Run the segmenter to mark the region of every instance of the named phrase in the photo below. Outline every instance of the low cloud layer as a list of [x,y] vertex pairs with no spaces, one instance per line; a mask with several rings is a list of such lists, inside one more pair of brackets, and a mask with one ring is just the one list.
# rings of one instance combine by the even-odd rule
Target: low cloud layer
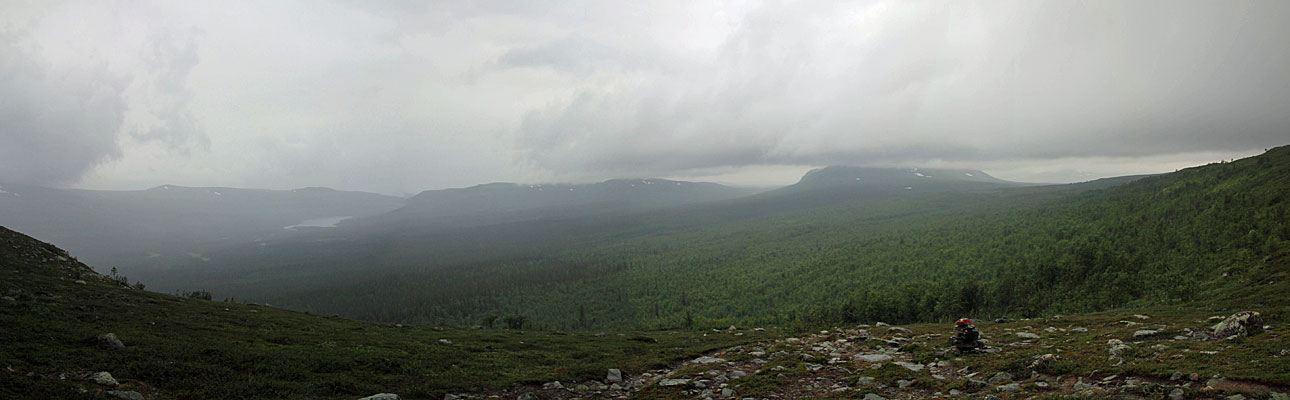
[[757,9],[714,50],[712,58],[678,74],[660,72],[619,87],[582,89],[569,100],[529,114],[523,127],[525,143],[535,163],[562,171],[649,171],[657,173],[679,169],[764,164],[877,164],[940,161],[982,161],[1080,157],[1128,157],[1218,150],[1241,151],[1286,141],[1290,128],[1290,46],[1286,45],[1285,8],[1268,2],[1241,7],[1195,3],[1177,7],[1145,2],[1100,3],[1027,2],[985,7],[977,3],[927,7],[881,3],[810,8],[795,4]]
[[0,181],[120,188],[168,183],[286,188],[311,185],[400,193],[493,181],[580,181],[622,177],[669,176],[742,182],[779,181],[791,171],[828,164],[977,167],[1020,180],[1073,181],[1113,175],[1156,172],[1257,152],[1290,139],[1290,24],[1290,2],[1145,1],[1094,3],[1020,1],[930,3],[895,1],[821,2],[451,2],[371,4],[367,2],[130,3],[45,3],[0,5],[0,97]]

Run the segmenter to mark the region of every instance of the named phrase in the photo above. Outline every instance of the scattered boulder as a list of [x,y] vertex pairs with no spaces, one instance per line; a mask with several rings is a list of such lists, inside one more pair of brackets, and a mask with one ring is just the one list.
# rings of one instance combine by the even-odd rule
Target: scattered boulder
[[97,372],[89,375],[88,379],[100,385],[106,386],[110,386],[114,387],[119,385],[118,381],[108,372],[103,371],[101,372]]
[[1129,345],[1125,344],[1120,339],[1111,339],[1107,343],[1110,347],[1108,351],[1109,353],[1108,362],[1112,362],[1115,365],[1119,365],[1125,362],[1121,354],[1132,348]]
[[1133,337],[1147,337],[1155,335],[1159,333],[1159,331],[1155,330],[1138,330],[1133,333]]
[[1263,327],[1263,322],[1260,313],[1252,311],[1243,311],[1234,314],[1212,327],[1212,336],[1217,339],[1223,339],[1246,336],[1250,334],[1257,333]]
[[906,328],[900,327],[891,327],[890,329],[889,327],[889,332],[897,332],[907,334],[913,334],[912,330]]
[[534,393],[530,392],[526,392],[526,393],[521,394],[515,399],[520,400],[539,400],[538,396]]
[[556,390],[565,388],[560,381],[553,381],[546,383],[542,386],[542,389],[547,390]]
[[703,356],[692,361],[695,363],[702,364],[723,363],[727,361],[725,359],[707,356]]
[[885,398],[879,395],[872,393],[868,393],[862,398],[865,400],[886,400]]
[[1269,399],[1274,400],[1290,400],[1290,395],[1285,394],[1285,393],[1276,392],[1272,392],[1270,393],[1269,394]]
[[892,363],[905,368],[911,371],[916,371],[914,372],[920,371],[925,367],[921,364],[900,361]]
[[664,379],[659,382],[659,385],[667,387],[672,386],[684,386],[690,383],[690,379]]
[[389,393],[380,393],[358,399],[361,400],[400,400],[400,398],[397,394]]
[[1012,383],[1000,386],[996,389],[1001,392],[1010,392],[1017,391],[1021,390],[1021,385],[1017,383]]
[[608,369],[607,375],[605,381],[609,383],[621,383],[623,380],[621,370],[617,369]]
[[109,349],[122,349],[126,347],[120,339],[113,333],[106,333],[95,336],[94,342],[101,347]]
[[979,380],[968,380],[964,387],[970,390],[975,390],[984,388],[988,386],[988,382]]
[[989,377],[988,383],[996,385],[1003,384],[1009,382],[1013,380],[1013,376],[1006,372],[999,372]]
[[1054,354],[1047,354],[1039,355],[1034,357],[1032,363],[1027,367],[1032,369],[1037,368],[1045,364],[1055,361],[1060,358]]
[[462,399],[458,396],[451,394],[445,394],[443,398],[443,400],[459,400]]
[[1173,388],[1168,395],[1169,400],[1180,400],[1185,399],[1185,391],[1180,388]]
[[144,396],[140,393],[136,391],[127,391],[114,390],[110,391],[107,391],[106,394],[117,397],[130,400],[144,400]]
[[721,391],[721,395],[724,397],[733,397],[737,394],[736,393],[733,389],[727,388],[723,388]]
[[1017,332],[1016,335],[1017,336],[1023,339],[1040,339],[1040,336],[1036,334],[1027,332]]
[[885,354],[858,354],[853,356],[853,360],[872,363],[885,362],[890,361],[894,358],[892,356]]

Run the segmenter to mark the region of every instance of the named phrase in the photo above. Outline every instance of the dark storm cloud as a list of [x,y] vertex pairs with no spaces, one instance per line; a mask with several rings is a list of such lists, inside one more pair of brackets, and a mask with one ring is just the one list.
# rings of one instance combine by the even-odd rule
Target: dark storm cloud
[[129,82],[128,78],[113,75],[97,68],[72,68],[55,70],[34,60],[24,46],[23,33],[0,30],[0,143],[0,182],[62,184],[76,181],[88,169],[107,159],[121,156],[116,137],[127,109],[123,93]]
[[42,48],[25,32],[9,30],[0,32],[0,111],[0,138],[5,142],[0,148],[0,182],[17,182],[50,185],[64,185],[77,182],[87,172],[100,164],[123,157],[121,141],[128,137],[139,143],[157,142],[176,152],[208,146],[208,139],[187,107],[193,95],[186,86],[189,72],[198,63],[194,33],[181,37],[166,31],[152,31],[143,50],[141,68],[126,73],[114,72],[109,61],[98,57],[101,52],[74,55],[86,59],[72,64],[51,64],[38,55]]
[[97,2],[0,3],[0,26],[31,28],[28,36],[4,35],[0,91],[0,180],[71,184],[98,188],[147,187],[162,183],[290,188],[311,185],[400,193],[494,181],[585,181],[628,176],[734,176],[761,171],[786,177],[826,163],[997,168],[1017,179],[1065,181],[1170,170],[1283,145],[1290,136],[1290,1],[1144,1],[1120,2],[1014,1],[934,2],[888,1],[453,1]]
[[1039,2],[939,5],[877,2],[804,7],[800,4],[765,6],[748,14],[739,28],[725,39],[714,60],[679,75],[661,73],[625,87],[585,89],[568,101],[528,114],[521,130],[529,158],[537,164],[573,174],[647,170],[658,174],[681,169],[764,164],[913,163],[928,160],[982,161],[1095,156],[1143,156],[1203,151],[1246,150],[1284,144],[1290,132],[1290,54],[1287,2],[1131,2],[1095,3]]

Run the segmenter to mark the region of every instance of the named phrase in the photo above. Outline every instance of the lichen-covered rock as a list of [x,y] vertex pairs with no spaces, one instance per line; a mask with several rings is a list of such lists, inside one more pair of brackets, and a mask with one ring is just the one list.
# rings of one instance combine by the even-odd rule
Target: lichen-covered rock
[[872,363],[891,361],[893,358],[892,356],[885,354],[858,354],[853,356],[853,360]]
[[100,385],[106,386],[110,386],[114,387],[119,385],[118,381],[108,372],[104,371],[100,371],[89,375],[88,379]]
[[113,333],[106,333],[95,336],[94,342],[101,347],[112,349],[123,349],[125,346],[121,340]]
[[1028,368],[1038,368],[1048,363],[1050,363],[1059,359],[1059,357],[1054,354],[1048,353],[1050,354],[1046,354],[1035,356]]
[[1252,311],[1243,311],[1234,314],[1216,325],[1212,329],[1212,336],[1217,339],[1223,339],[1235,337],[1240,337],[1261,331],[1263,323],[1260,313]]
[[125,391],[114,390],[110,391],[107,391],[106,394],[125,399],[130,400],[144,400],[144,396],[140,393],[135,391]]
[[926,367],[923,364],[905,362],[899,361],[893,363],[894,364],[907,369],[915,372],[920,371]]
[[989,377],[988,383],[997,385],[1002,384],[1009,382],[1013,379],[1012,375],[1006,372],[999,372]]
[[1132,347],[1124,343],[1118,339],[1110,339],[1107,344],[1111,347],[1108,349],[1109,355],[1108,362],[1115,363],[1112,365],[1121,365],[1124,361],[1122,354]]

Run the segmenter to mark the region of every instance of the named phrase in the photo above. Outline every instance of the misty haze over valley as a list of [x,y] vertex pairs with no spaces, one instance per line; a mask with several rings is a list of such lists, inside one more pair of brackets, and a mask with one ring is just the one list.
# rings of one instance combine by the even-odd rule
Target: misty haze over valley
[[0,320],[0,399],[572,399],[1059,398],[1286,399],[1290,383],[1290,137],[1290,3],[1271,1],[702,2],[329,2],[11,2],[0,5]]

